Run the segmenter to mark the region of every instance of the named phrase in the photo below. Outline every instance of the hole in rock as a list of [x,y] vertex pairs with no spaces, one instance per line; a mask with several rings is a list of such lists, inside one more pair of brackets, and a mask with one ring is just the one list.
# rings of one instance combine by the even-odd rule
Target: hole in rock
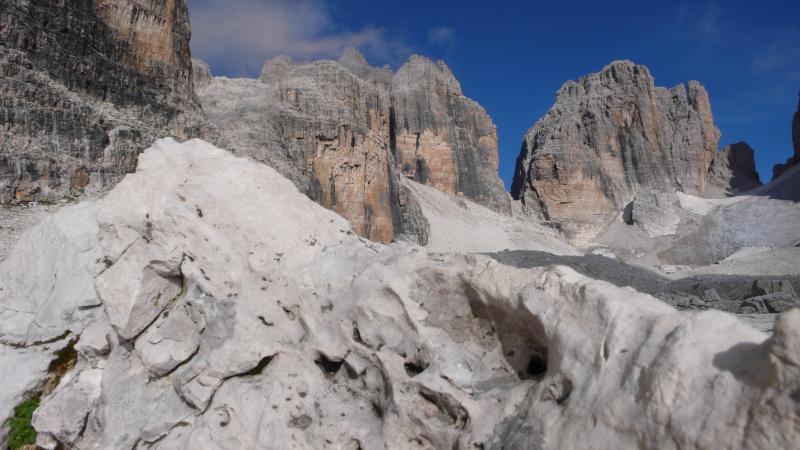
[[414,377],[422,373],[428,366],[421,363],[413,361],[404,363],[405,370],[409,377]]
[[325,376],[330,379],[334,378],[342,366],[344,361],[342,360],[335,361],[327,358],[324,354],[319,354],[318,358],[315,360],[315,364],[320,368]]
[[518,378],[522,380],[538,380],[547,373],[548,345],[544,327],[539,318],[534,315],[519,302],[511,302],[506,299],[485,298],[469,285],[464,285],[464,293],[468,299],[474,316],[489,322],[491,329],[495,330],[503,356]]
[[528,363],[525,374],[526,375],[520,378],[536,379],[544,376],[547,370],[547,364],[545,360],[539,355],[532,355]]

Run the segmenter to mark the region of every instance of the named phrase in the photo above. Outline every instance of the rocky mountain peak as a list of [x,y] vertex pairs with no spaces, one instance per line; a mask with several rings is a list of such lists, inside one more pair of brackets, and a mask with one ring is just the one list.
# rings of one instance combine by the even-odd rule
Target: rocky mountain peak
[[262,66],[261,73],[259,79],[263,82],[269,84],[273,84],[286,77],[289,72],[299,65],[293,61],[292,58],[286,55],[278,55],[266,61]]
[[421,88],[438,93],[448,95],[463,95],[462,89],[460,83],[447,65],[447,64],[440,60],[435,62],[427,57],[415,54],[409,57],[408,61],[398,70],[393,79],[393,89],[397,91],[404,90],[411,90]]
[[679,191],[692,194],[703,194],[709,187],[708,171],[716,154],[720,133],[714,124],[708,94],[700,83],[694,81],[668,89],[656,86],[648,68],[629,61],[614,61],[601,71],[564,84],[557,94],[555,103],[548,113],[529,130],[524,140],[512,187],[512,196],[523,201],[525,209],[563,229],[571,239],[582,240],[590,238],[612,221],[642,188],[660,191]]

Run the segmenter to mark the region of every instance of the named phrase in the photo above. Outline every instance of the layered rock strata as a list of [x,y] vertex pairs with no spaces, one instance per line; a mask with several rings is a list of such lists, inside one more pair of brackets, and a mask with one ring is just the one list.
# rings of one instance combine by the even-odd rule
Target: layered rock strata
[[487,113],[479,104],[463,95],[460,84],[446,65],[440,61],[435,63],[425,57],[413,56],[401,67],[392,79],[392,107],[393,147],[398,166],[405,176],[423,184],[429,185],[443,192],[453,195],[461,194],[495,210],[508,213],[510,209],[510,200],[498,175],[498,140],[496,128]]
[[49,0],[9,0],[0,3],[0,202],[53,200],[90,185],[110,185],[135,168],[137,154],[158,137],[166,135],[184,136],[193,134],[202,118],[192,84],[192,68],[189,55],[190,28],[186,2],[182,0],[100,0],[73,2]]
[[323,61],[295,66],[281,58],[266,63],[262,80],[279,80],[268,84],[258,80],[215,78],[208,83],[198,86],[198,92],[210,121],[216,126],[207,136],[221,147],[269,165],[294,182],[300,190],[322,205],[337,212],[348,219],[357,233],[374,241],[388,242],[403,235],[421,244],[427,243],[427,225],[414,200],[401,185],[390,148],[389,133],[389,119],[390,113],[388,92],[361,78],[336,62]]
[[696,80],[670,89],[656,87],[652,76],[646,67],[627,61],[616,61],[607,66],[600,72],[564,84],[558,92],[555,105],[527,132],[518,161],[512,188],[512,196],[522,201],[527,210],[563,229],[568,238],[578,241],[589,239],[611,222],[642,188],[665,192],[676,191],[702,195],[709,187],[709,169],[716,154],[720,133],[714,124],[708,94]]
[[[41,448],[166,449],[201,448],[395,448],[399,449],[602,448],[790,448],[800,437],[795,394],[800,388],[800,312],[793,310],[778,316],[772,339],[722,312],[681,313],[645,294],[587,278],[565,267],[519,269],[497,263],[486,256],[433,256],[406,246],[387,247],[353,236],[345,219],[313,203],[275,171],[196,140],[182,145],[163,140],[141,157],[139,172],[126,178],[105,199],[64,209],[34,230],[3,264],[0,297],[0,368],[26,367],[0,386],[0,422],[30,392],[43,394],[33,419]],[[48,355],[59,369],[48,371]]]
[[460,194],[505,213],[510,213],[510,201],[497,174],[497,140],[495,128],[485,111],[463,95],[457,82],[445,65],[415,56],[393,76],[391,69],[371,67],[358,51],[349,48],[339,60],[298,63],[283,55],[265,62],[259,80],[216,78],[198,87],[198,93],[209,119],[215,126],[206,136],[217,145],[274,167],[313,199],[347,218],[358,234],[376,241],[385,242],[404,237],[423,244],[427,242],[428,226],[413,196],[401,181],[403,175],[453,195]]

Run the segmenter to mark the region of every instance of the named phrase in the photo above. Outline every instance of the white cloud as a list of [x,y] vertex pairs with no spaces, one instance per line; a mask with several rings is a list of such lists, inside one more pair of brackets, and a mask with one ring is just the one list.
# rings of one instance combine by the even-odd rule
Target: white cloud
[[193,56],[207,60],[213,68],[224,67],[226,72],[238,75],[255,75],[265,59],[281,54],[286,54],[296,59],[305,60],[324,58],[337,58],[347,46],[359,48],[376,61],[393,63],[408,52],[402,43],[387,39],[382,29],[369,26],[359,30],[350,30],[336,24],[328,9],[318,0],[189,0],[189,4],[193,35],[192,42]]
[[442,47],[449,54],[454,50],[456,43],[456,37],[455,30],[449,27],[439,27],[430,31],[429,36],[429,43]]

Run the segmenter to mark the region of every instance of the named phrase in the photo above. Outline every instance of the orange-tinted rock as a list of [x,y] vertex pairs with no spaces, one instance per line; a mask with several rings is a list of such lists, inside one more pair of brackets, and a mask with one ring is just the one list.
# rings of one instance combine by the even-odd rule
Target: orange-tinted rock
[[400,171],[407,177],[452,195],[463,195],[491,208],[503,212],[510,212],[510,199],[497,175],[498,165],[498,141],[496,128],[485,110],[474,101],[464,96],[460,84],[445,63],[414,55],[392,78],[392,116],[394,152]]
[[555,105],[526,135],[518,162],[511,195],[522,201],[527,211],[553,223],[564,231],[567,237],[576,241],[584,241],[592,237],[615,219],[641,189],[663,192],[680,191],[701,196],[710,186],[709,169],[716,154],[720,133],[714,124],[708,95],[703,87],[696,81],[670,89],[656,87],[647,68],[627,61],[613,62],[600,72],[564,84],[558,92]]
[[23,200],[56,199],[65,195],[73,187],[72,176],[81,167],[89,173],[91,184],[110,185],[135,168],[137,155],[157,137],[171,135],[182,137],[195,134],[203,119],[193,88],[189,44],[191,35],[186,0],[93,0],[71,1],[45,0],[10,0],[0,2],[0,202]]

